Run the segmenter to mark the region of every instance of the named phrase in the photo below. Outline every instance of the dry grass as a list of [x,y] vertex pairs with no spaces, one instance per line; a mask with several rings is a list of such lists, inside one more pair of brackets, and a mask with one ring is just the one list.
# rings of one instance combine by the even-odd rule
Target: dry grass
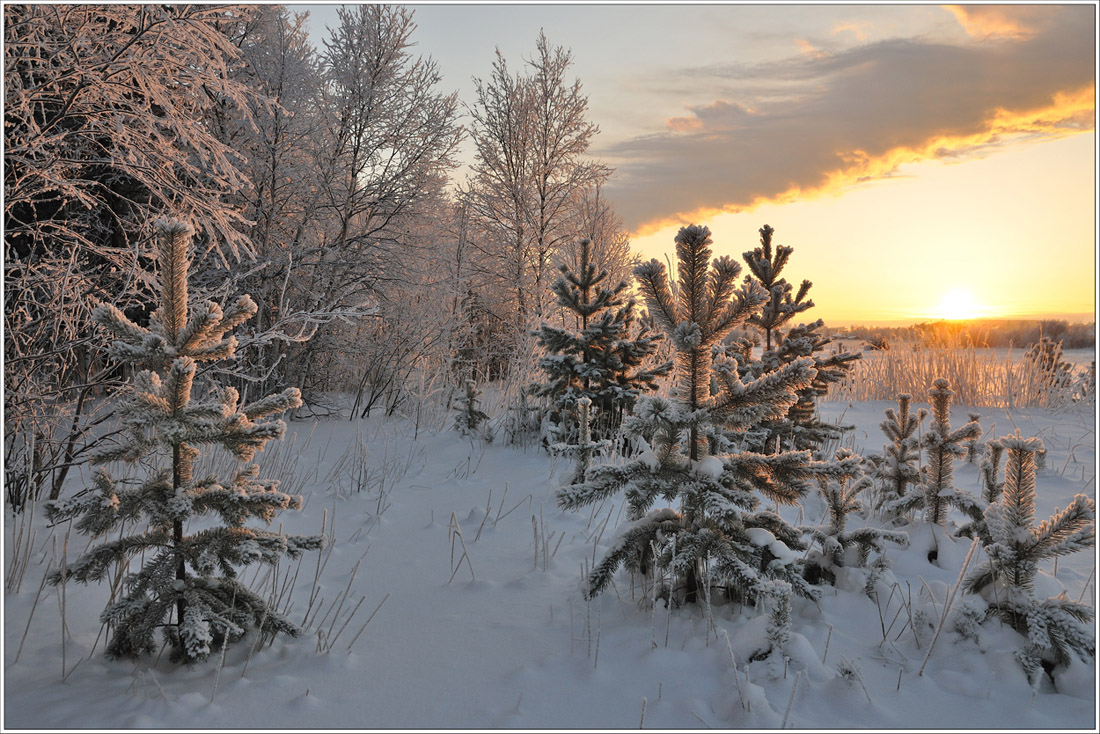
[[953,344],[930,346],[912,342],[894,342],[889,350],[866,353],[854,366],[847,381],[830,386],[827,399],[849,401],[894,400],[899,393],[921,394],[937,378],[946,378],[955,393],[953,403],[975,407],[1021,408],[1030,406],[1058,411],[1080,401],[1095,405],[1094,386],[1091,395],[1082,393],[1082,371],[1079,367],[1074,374],[1077,379],[1068,384],[1053,384],[1050,375],[1033,362],[1025,359],[1023,350],[1009,351]]

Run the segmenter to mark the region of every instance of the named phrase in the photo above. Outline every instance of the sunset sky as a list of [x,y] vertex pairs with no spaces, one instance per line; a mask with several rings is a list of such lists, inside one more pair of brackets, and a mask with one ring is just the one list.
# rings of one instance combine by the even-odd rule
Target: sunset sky
[[[569,46],[590,105],[590,119],[602,128],[590,152],[616,170],[606,190],[633,235],[633,246],[646,258],[672,256],[678,227],[695,221],[711,227],[717,254],[739,255],[757,245],[757,231],[765,222],[776,228],[776,241],[796,248],[783,275],[796,284],[808,277],[817,307],[807,313],[833,325],[957,316],[1074,315],[1083,321],[1095,311],[1095,124],[1096,22],[1094,5],[598,5],[410,5],[415,11],[417,52],[434,57],[444,76],[443,88],[473,101],[473,77],[488,76],[497,46],[513,68],[532,53],[540,27],[554,45]],[[337,19],[333,6],[310,5],[312,35],[317,45]]]

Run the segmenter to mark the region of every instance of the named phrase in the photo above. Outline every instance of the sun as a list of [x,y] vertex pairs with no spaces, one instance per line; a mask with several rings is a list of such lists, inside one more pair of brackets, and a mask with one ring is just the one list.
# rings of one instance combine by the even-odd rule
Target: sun
[[954,289],[944,293],[939,305],[933,314],[936,318],[948,320],[968,320],[978,318],[985,312],[984,308],[976,303],[971,293],[965,289]]

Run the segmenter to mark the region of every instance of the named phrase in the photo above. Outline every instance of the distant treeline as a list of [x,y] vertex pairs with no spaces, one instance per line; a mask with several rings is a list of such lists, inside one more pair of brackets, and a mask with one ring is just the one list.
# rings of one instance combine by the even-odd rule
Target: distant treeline
[[1025,348],[1037,342],[1044,336],[1061,343],[1064,349],[1092,348],[1095,344],[1095,323],[1070,323],[1064,320],[991,320],[922,322],[908,327],[889,327],[855,326],[835,329],[833,333],[865,339],[872,344],[886,346],[893,341],[918,341],[925,344],[954,344],[997,348],[1018,347]]

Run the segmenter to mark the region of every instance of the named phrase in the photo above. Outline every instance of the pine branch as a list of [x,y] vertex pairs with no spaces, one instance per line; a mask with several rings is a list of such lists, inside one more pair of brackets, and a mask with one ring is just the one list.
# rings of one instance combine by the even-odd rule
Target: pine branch
[[177,220],[163,219],[154,223],[160,243],[159,256],[161,295],[161,307],[158,313],[158,319],[170,344],[178,346],[178,336],[185,326],[187,317],[188,297],[188,286],[187,279],[190,263],[188,251],[193,231],[190,226]]
[[1056,510],[1054,514],[1032,531],[1032,546],[1035,553],[1044,558],[1064,555],[1095,546],[1095,505],[1092,499],[1082,494],[1076,494],[1072,503],[1063,510]]

